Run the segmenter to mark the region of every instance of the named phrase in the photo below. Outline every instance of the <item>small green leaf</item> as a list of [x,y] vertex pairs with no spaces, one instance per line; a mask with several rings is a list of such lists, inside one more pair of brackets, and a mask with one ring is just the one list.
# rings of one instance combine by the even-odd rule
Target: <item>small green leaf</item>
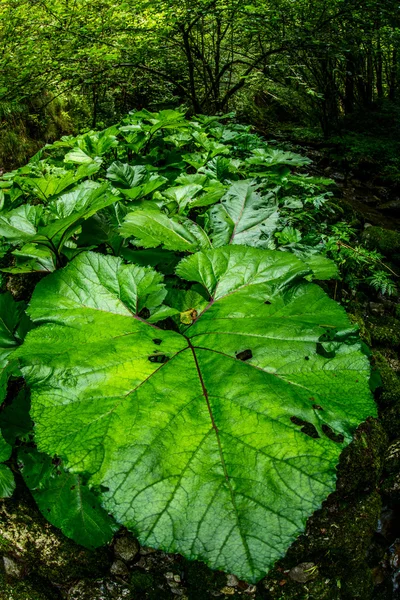
[[9,467],[3,464],[0,464],[0,498],[8,498],[12,496],[15,490],[16,486],[13,474]]
[[0,427],[4,438],[9,444],[14,445],[16,440],[19,439],[26,441],[31,433],[33,428],[33,423],[30,417],[29,411],[30,409],[30,398],[29,391],[23,388],[12,402],[3,408],[3,409],[0,413]]
[[[111,541],[113,535],[119,528],[100,505],[97,497],[89,489],[80,476],[67,472],[58,461],[54,461],[47,455],[31,449],[21,449],[18,455],[19,460],[22,466],[22,474],[25,482],[28,486],[40,510],[47,520],[55,526],[61,529],[64,534],[79,544],[88,548],[95,548]],[[1,487],[1,471],[0,473],[0,489]]]

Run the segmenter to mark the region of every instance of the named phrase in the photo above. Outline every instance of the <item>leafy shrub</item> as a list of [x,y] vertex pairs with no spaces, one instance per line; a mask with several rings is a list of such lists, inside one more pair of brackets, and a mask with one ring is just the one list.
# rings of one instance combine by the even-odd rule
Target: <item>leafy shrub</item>
[[[197,559],[251,581],[259,579],[304,528],[305,520],[334,488],[338,458],[360,422],[376,412],[369,388],[370,363],[344,310],[311,280],[338,277],[336,264],[318,252],[318,244],[301,244],[302,237],[290,223],[291,211],[302,211],[304,221],[330,209],[329,181],[308,177],[299,170],[310,162],[301,156],[271,147],[243,126],[224,124],[225,118],[199,116],[189,122],[180,111],[133,112],[116,127],[75,137],[67,137],[38,153],[26,166],[3,177],[0,222],[4,260],[11,260],[4,272],[47,274],[36,287],[27,312],[9,296],[3,296],[1,311],[10,310],[0,337],[3,401],[7,379],[23,374],[27,385],[16,398],[9,397],[0,418],[6,448],[0,458],[7,462],[15,439],[20,446],[18,460],[25,480],[44,515],[67,535],[90,547],[106,543],[117,527],[110,515],[136,533],[140,542]],[[0,471],[5,495],[13,492],[8,471]],[[32,432],[29,411],[36,425]]]

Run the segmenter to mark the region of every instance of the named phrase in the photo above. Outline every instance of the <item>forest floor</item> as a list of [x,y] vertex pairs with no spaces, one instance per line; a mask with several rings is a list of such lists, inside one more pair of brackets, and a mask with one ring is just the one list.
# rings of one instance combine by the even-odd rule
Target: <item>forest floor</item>
[[[400,365],[398,353],[400,346],[400,313],[395,302],[382,297],[372,302],[366,298],[350,304],[351,319],[360,325],[361,335],[373,349],[376,365],[382,376],[382,386],[376,394],[380,419],[370,419],[359,427],[353,442],[343,453],[338,471],[337,489],[308,521],[306,530],[267,576],[255,586],[239,580],[234,576],[212,571],[201,563],[188,561],[178,555],[171,555],[141,547],[129,533],[120,530],[111,546],[91,552],[68,540],[42,517],[21,480],[13,499],[0,502],[0,552],[4,565],[0,569],[0,600],[165,600],[177,598],[184,600],[228,599],[271,600],[280,599],[353,600],[392,600],[400,597]],[[400,224],[399,199],[384,187],[349,177],[329,166],[323,154],[303,147],[303,151],[315,160],[317,170],[337,181],[344,210],[358,213],[360,224],[360,236],[369,236],[369,243],[400,268],[400,263],[393,258],[394,253],[400,254],[400,235],[394,231]],[[18,299],[27,299],[29,291],[23,278],[14,278],[10,289]]]

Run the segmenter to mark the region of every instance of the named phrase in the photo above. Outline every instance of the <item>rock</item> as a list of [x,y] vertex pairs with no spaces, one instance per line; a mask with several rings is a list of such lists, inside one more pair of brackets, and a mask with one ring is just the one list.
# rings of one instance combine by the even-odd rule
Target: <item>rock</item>
[[386,346],[393,348],[400,346],[400,322],[397,318],[380,316],[379,320],[377,319],[372,320],[369,324],[369,329],[372,341],[377,345]]
[[395,199],[380,205],[378,210],[384,211],[388,213],[396,214],[396,215],[400,213],[400,198]]
[[388,443],[387,435],[379,421],[375,419],[369,419],[360,425],[355,434],[352,443],[345,448],[340,458],[340,462],[338,468],[338,474],[337,489],[348,495],[352,491],[358,491],[363,492],[367,489],[374,489],[380,480],[384,464],[384,458]]
[[349,562],[355,567],[358,562],[363,562],[370,545],[371,538],[376,530],[382,507],[382,500],[375,490],[369,494],[361,493],[345,500],[337,498],[333,495],[314,516],[308,520],[306,529],[307,541],[307,552],[314,557],[328,553],[336,565],[335,569],[347,569]]
[[[398,520],[399,516],[396,511],[389,507],[385,506],[382,510],[380,517],[378,521],[377,529],[377,533],[384,537],[385,539],[389,541],[394,539],[397,528]],[[379,558],[383,558],[382,556]]]
[[142,546],[141,548],[140,546],[140,554],[144,556],[145,556],[156,553],[157,552],[156,549],[149,547]]
[[388,499],[390,503],[396,504],[400,502],[400,473],[395,473],[397,474],[391,476],[386,479],[382,485],[381,490],[382,494]]
[[129,570],[128,568],[122,560],[116,559],[112,564],[110,570],[111,574],[121,578],[126,579],[129,577]]
[[318,576],[318,567],[314,563],[310,562],[304,562],[291,569],[288,574],[290,578],[294,581],[301,583],[306,583],[311,580]]
[[138,555],[140,548],[139,544],[134,537],[127,533],[127,534],[117,538],[115,542],[114,547],[115,554],[121,558],[124,562],[130,562]]
[[235,588],[227,586],[225,586],[220,590],[222,594],[229,595],[234,595],[236,592]]
[[394,253],[400,252],[400,233],[379,227],[373,226],[368,228],[362,233],[362,238],[364,242],[369,249],[377,250],[383,254],[390,256]]
[[375,302],[370,302],[369,304],[369,308],[372,315],[379,317],[383,317],[384,316],[386,311],[385,307],[383,303]]
[[8,579],[1,571],[0,573],[0,596],[1,600],[59,600],[61,597],[57,588],[53,587],[50,582],[43,582],[38,581],[32,582],[25,580]]
[[[390,367],[384,355],[380,352],[375,352],[374,355],[375,364],[378,369],[382,379],[382,392],[379,398],[379,404],[382,406],[390,406],[400,404],[400,379]],[[397,438],[399,429],[395,438]]]
[[0,542],[2,553],[19,564],[24,565],[24,572],[28,577],[31,573],[38,577],[55,584],[64,584],[69,581],[80,579],[89,576],[96,578],[108,570],[110,562],[106,548],[91,551],[77,545],[66,537],[57,529],[49,524],[40,513],[30,496],[23,489],[19,489],[12,499],[1,501],[0,506]]
[[400,439],[392,443],[389,447],[386,453],[385,460],[385,468],[387,472],[392,473],[400,471]]
[[134,600],[134,596],[129,586],[115,582],[106,578],[107,579],[95,580],[82,580],[73,585],[68,591],[67,600]]
[[18,579],[22,579],[24,575],[24,569],[22,565],[12,558],[5,556],[3,558],[4,569],[7,576],[13,578]]
[[227,577],[227,586],[230,587],[237,587],[239,583],[239,579],[233,574],[228,574]]

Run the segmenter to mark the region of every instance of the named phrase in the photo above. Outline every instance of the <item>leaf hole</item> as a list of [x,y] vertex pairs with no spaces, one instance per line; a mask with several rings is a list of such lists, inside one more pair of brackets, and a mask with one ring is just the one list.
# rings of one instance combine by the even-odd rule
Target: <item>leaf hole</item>
[[339,434],[335,432],[334,431],[331,427],[323,423],[322,428],[322,429],[325,435],[332,441],[336,443],[343,443],[344,439],[344,438],[343,434]]
[[271,302],[268,300],[267,300],[263,303],[266,305],[271,305]]
[[158,354],[154,355],[150,355],[148,358],[149,361],[153,363],[165,363],[170,359],[164,354]]
[[320,437],[315,426],[307,421],[306,421],[295,416],[290,417],[291,422],[300,427],[301,427],[301,432],[310,437],[316,439]]
[[252,352],[250,349],[246,349],[246,350],[236,353],[236,357],[237,359],[242,361],[246,361],[252,358],[253,356]]
[[157,345],[160,345],[162,342],[162,340],[160,339],[153,339],[153,343]]
[[305,356],[304,359],[307,361],[310,359],[309,356]]

